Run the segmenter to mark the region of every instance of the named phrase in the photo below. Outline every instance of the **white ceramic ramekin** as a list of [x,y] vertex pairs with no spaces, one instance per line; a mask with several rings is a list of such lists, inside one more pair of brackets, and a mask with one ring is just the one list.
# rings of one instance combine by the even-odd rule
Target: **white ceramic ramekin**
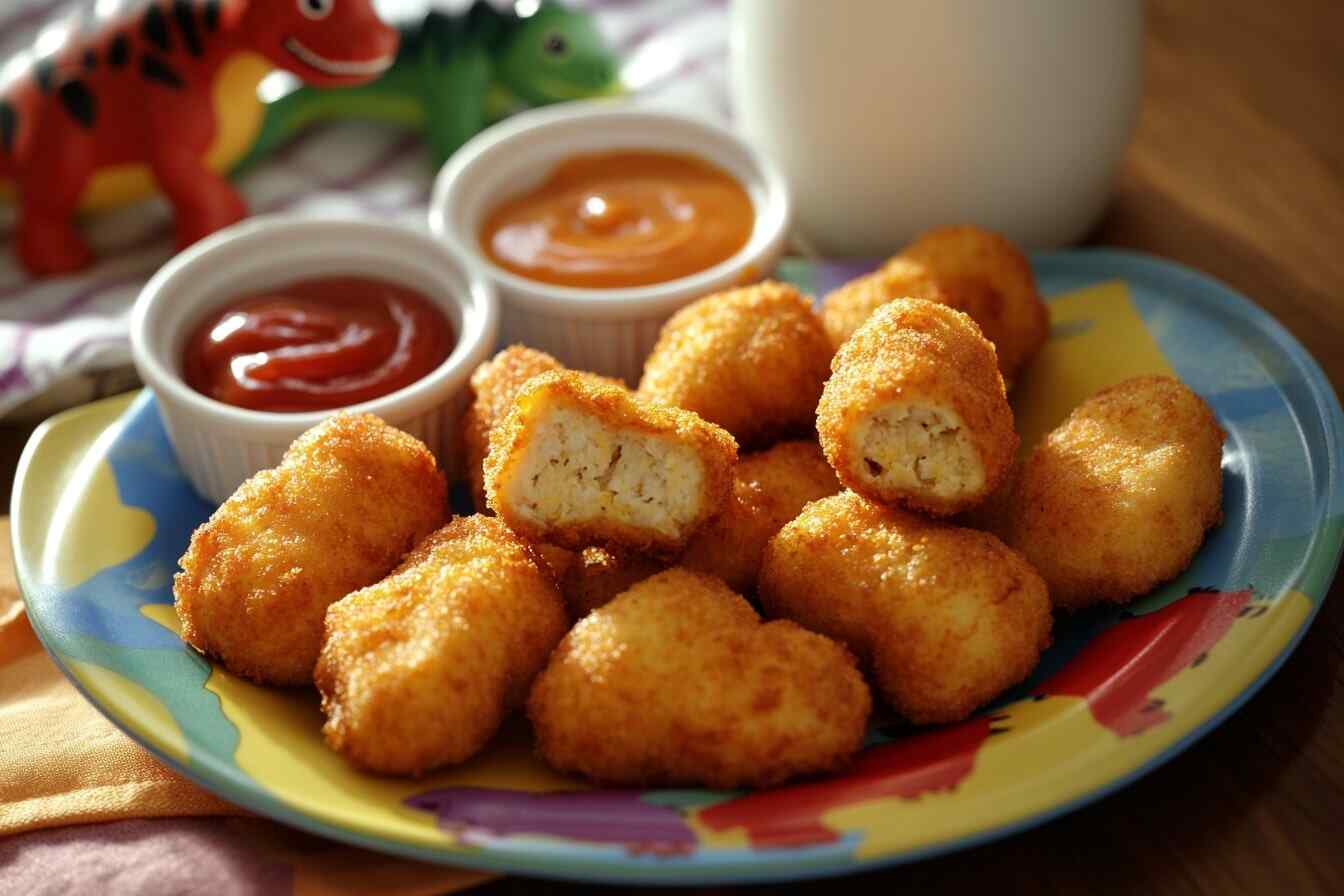
[[[782,253],[790,221],[790,203],[786,184],[775,165],[725,128],[692,117],[640,107],[619,99],[566,104],[516,115],[478,135],[454,154],[437,177],[429,214],[430,230],[487,273],[501,296],[501,339],[545,350],[567,365],[636,382],[663,323],[679,308],[708,293],[756,281],[769,273]],[[747,244],[730,259],[696,274],[653,286],[603,289],[566,288],[527,279],[493,264],[481,248],[480,233],[485,217],[503,201],[536,186],[557,163],[573,155],[622,149],[652,150],[696,155],[726,170],[743,185],[755,205],[755,225]]]
[[349,408],[374,414],[425,442],[451,474],[457,470],[455,429],[466,403],[469,373],[494,349],[499,314],[493,287],[452,252],[441,240],[398,226],[354,220],[277,217],[255,218],[220,232],[182,252],[162,268],[141,291],[131,315],[131,345],[136,368],[157,399],[167,432],[190,483],[205,497],[219,503],[255,472],[277,464],[286,448],[300,434],[334,411],[276,413],[237,408],[211,399],[190,388],[181,377],[183,348],[193,329],[209,312],[243,295],[303,278],[346,275],[367,276],[395,281],[423,292],[447,314],[458,340],[448,359],[424,378],[389,395]]

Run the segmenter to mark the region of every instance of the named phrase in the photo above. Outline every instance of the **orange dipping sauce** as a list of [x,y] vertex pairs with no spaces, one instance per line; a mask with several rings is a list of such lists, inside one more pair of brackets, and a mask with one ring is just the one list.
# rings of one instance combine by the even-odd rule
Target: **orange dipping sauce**
[[369,278],[347,276],[304,280],[236,300],[201,323],[186,344],[183,360],[185,380],[193,389],[216,400],[239,407],[264,411],[291,412],[334,409],[385,396],[424,377],[446,360],[455,343],[452,326],[445,314],[420,292],[395,283]]
[[501,205],[490,214],[480,237],[484,251],[496,264],[525,278],[558,285],[585,288],[636,287],[666,282],[702,271],[735,255],[747,242],[754,225],[754,207],[745,189],[728,173],[694,156],[645,151],[620,151],[571,157],[560,164],[540,186]]

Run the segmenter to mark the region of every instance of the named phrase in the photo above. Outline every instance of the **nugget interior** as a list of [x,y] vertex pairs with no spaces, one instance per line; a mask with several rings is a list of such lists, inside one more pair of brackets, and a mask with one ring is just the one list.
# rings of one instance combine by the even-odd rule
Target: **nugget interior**
[[883,406],[857,423],[852,434],[852,456],[859,458],[862,469],[853,471],[878,487],[917,488],[930,491],[939,497],[953,497],[980,489],[984,483],[984,468],[959,416],[951,409],[927,404],[897,402]]
[[675,537],[697,515],[705,472],[701,460],[690,446],[630,428],[612,428],[582,408],[558,401],[540,413],[514,481],[529,484],[527,495],[505,495],[505,499],[520,514],[536,522],[551,525],[581,522],[602,515],[616,515],[624,522]]

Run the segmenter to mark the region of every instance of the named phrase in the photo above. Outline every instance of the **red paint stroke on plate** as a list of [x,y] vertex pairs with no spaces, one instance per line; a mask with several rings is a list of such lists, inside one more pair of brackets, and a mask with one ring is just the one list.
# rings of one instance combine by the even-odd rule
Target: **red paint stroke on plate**
[[886,797],[912,799],[926,793],[952,789],[972,771],[977,752],[994,731],[991,716],[982,716],[948,727],[931,730],[865,750],[843,776],[769,790],[733,799],[698,812],[698,820],[713,831],[744,828],[752,846],[760,848],[787,848],[834,842],[841,835],[821,821],[823,814],[845,805]]
[[1096,721],[1121,737],[1135,735],[1170,720],[1161,700],[1152,697],[1152,692],[1186,668],[1199,664],[1231,627],[1237,617],[1247,613],[1254,594],[1248,589],[1234,592],[1196,591],[1152,613],[1123,619],[1097,635],[1065,668],[1044,683],[1036,692],[1045,696],[1071,696],[1084,699]]
[[[697,819],[714,832],[743,828],[751,845],[758,848],[788,848],[836,842],[841,834],[821,821],[832,810],[860,802],[889,797],[913,799],[927,793],[954,788],[972,772],[978,751],[998,729],[990,726],[1003,715],[985,715],[945,728],[929,730],[865,750],[845,775],[738,797],[700,811]],[[1197,666],[1232,626],[1238,616],[1259,615],[1251,605],[1253,593],[1249,589],[1232,592],[1197,590],[1153,613],[1121,619],[1095,637],[1060,671],[1033,692],[1037,700],[1056,695],[1084,699],[1097,722],[1120,736],[1135,735],[1170,718],[1152,692],[1187,667]]]

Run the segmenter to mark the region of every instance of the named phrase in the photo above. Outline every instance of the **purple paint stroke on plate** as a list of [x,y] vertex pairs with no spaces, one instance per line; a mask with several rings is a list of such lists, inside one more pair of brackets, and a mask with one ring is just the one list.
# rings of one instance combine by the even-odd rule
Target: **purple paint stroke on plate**
[[436,814],[438,825],[469,843],[514,836],[538,835],[625,847],[631,853],[681,857],[695,851],[698,840],[677,809],[643,802],[641,790],[566,791],[531,793],[489,788],[460,787],[427,791],[408,798],[405,805]]
[[881,267],[883,261],[869,258],[856,258],[854,259],[828,259],[826,264],[817,266],[817,277],[814,286],[818,301],[833,290],[859,277],[872,272]]

